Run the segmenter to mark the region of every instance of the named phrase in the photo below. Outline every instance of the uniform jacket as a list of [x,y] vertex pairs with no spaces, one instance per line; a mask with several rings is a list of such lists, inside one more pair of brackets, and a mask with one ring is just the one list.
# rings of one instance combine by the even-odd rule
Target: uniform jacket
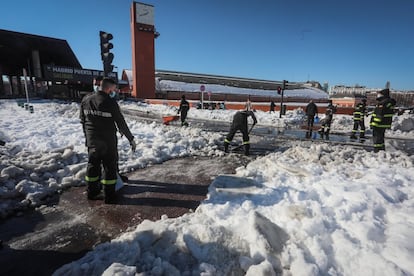
[[182,99],[180,103],[179,109],[178,112],[180,112],[185,113],[189,111],[190,107],[190,106],[187,100],[183,99]]
[[314,115],[318,113],[318,111],[317,107],[315,103],[310,103],[306,106],[306,110],[305,111],[307,115],[312,116],[316,116]]
[[353,114],[353,117],[354,121],[358,121],[363,120],[365,115],[366,115],[366,105],[362,103],[358,103],[355,107]]
[[80,108],[80,118],[86,139],[86,145],[89,147],[96,146],[100,141],[111,142],[109,143],[116,142],[116,134],[117,128],[131,142],[134,138],[130,131],[120,110],[119,106],[116,101],[104,92],[100,91],[95,93],[90,94],[83,98]]
[[255,116],[253,111],[249,111],[244,110],[244,111],[237,111],[233,118],[233,126],[235,126],[247,128],[248,122],[248,117],[251,116],[255,125],[257,122],[257,120]]
[[397,102],[393,99],[389,97],[382,97],[384,98],[380,99],[376,106],[372,115],[370,125],[377,128],[383,128],[387,129],[391,128],[392,119],[394,112],[394,107],[396,103]]
[[333,118],[333,114],[334,112],[333,108],[332,108],[329,106],[328,106],[325,112],[325,117],[323,118],[327,121],[331,122]]

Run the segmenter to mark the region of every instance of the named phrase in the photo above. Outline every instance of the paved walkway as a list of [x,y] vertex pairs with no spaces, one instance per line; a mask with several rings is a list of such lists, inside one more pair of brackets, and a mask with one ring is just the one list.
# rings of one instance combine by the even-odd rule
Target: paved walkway
[[85,187],[74,187],[57,196],[51,204],[26,213],[19,217],[14,217],[0,223],[0,238],[3,242],[3,249],[0,249],[0,275],[49,275],[62,265],[77,259],[81,257],[95,245],[112,239],[146,219],[157,220],[165,214],[169,217],[178,217],[196,208],[205,197],[208,191],[208,186],[216,175],[234,173],[235,168],[247,164],[248,159],[235,155],[213,158],[207,157],[193,157],[171,160],[161,164],[133,172],[129,176],[129,183],[120,190],[120,199],[118,205],[106,205],[101,201],[86,201]]

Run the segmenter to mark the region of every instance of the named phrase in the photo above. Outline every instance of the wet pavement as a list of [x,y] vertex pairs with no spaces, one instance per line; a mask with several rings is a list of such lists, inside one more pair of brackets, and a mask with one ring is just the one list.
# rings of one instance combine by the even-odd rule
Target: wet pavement
[[220,174],[233,174],[237,167],[246,165],[251,159],[238,155],[228,155],[215,158],[213,163],[211,157],[191,157],[171,160],[148,168],[136,171],[128,175],[130,181],[120,191],[118,205],[106,205],[101,201],[87,201],[84,187],[74,187],[56,196],[47,205],[0,222],[0,238],[3,242],[3,247],[0,251],[0,275],[49,275],[62,265],[80,258],[97,244],[111,240],[146,219],[157,220],[163,215],[170,217],[178,217],[196,208],[205,197],[208,191],[208,186],[214,177]]

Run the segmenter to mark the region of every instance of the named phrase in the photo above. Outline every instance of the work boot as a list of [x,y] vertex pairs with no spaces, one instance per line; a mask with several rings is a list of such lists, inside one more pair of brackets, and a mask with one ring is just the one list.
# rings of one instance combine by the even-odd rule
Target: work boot
[[100,199],[99,196],[101,192],[101,184],[97,181],[95,182],[88,182],[87,191],[87,197],[89,200],[93,200]]
[[109,184],[111,185],[106,184],[108,185],[104,185],[104,200],[105,204],[115,204],[117,200],[115,188],[115,184]]
[[321,139],[325,138],[324,137],[324,133],[323,130],[319,130],[318,132],[319,134]]
[[353,133],[352,135],[351,133],[350,139],[357,139],[356,135]]
[[245,144],[244,147],[244,152],[246,156],[249,156],[250,154],[250,144]]
[[224,151],[225,153],[229,153],[229,148],[228,150],[229,144],[230,143],[224,142]]

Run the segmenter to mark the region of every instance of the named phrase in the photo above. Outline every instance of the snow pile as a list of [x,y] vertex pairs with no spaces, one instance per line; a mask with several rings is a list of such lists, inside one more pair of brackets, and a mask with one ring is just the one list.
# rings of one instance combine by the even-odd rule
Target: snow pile
[[[4,217],[17,210],[37,206],[42,203],[43,199],[59,190],[76,185],[82,185],[86,169],[87,155],[87,150],[84,145],[85,139],[79,119],[79,105],[75,103],[69,104],[46,101],[33,102],[35,112],[32,114],[21,108],[13,101],[0,101],[0,120],[1,137],[6,141],[6,146],[0,146],[0,217]],[[173,158],[197,154],[204,155],[213,155],[222,154],[216,146],[221,138],[220,134],[206,132],[196,128],[173,128],[154,123],[144,123],[131,120],[127,117],[127,122],[135,138],[138,147],[135,153],[130,152],[129,142],[124,138],[119,137],[119,166],[122,173],[157,163]]]
[[117,273],[132,275],[137,272],[146,275],[276,275],[282,273],[286,275],[409,275],[414,269],[414,247],[410,241],[414,241],[414,188],[413,159],[399,151],[375,153],[346,147],[321,144],[308,147],[296,145],[283,152],[279,152],[260,158],[237,170],[236,175],[226,175],[217,177],[210,187],[208,197],[195,212],[173,219],[164,217],[157,222],[143,221],[135,230],[124,234],[111,242],[100,245],[84,257],[57,270],[54,275],[106,275]]
[[[251,95],[271,97],[282,97],[276,93],[276,91],[270,90],[259,89],[243,88],[223,85],[215,84],[206,84],[206,91],[219,94],[222,93],[244,95]],[[192,92],[200,93],[200,83],[189,83],[177,81],[165,80],[159,81],[157,78],[156,84],[158,90],[167,91]],[[285,97],[309,98],[310,99],[327,99],[329,95],[325,91],[315,88],[301,88],[303,89],[285,90]]]
[[413,136],[414,136],[414,114],[408,114],[404,114],[399,116],[394,116],[393,118],[392,129],[395,133],[396,135]]

